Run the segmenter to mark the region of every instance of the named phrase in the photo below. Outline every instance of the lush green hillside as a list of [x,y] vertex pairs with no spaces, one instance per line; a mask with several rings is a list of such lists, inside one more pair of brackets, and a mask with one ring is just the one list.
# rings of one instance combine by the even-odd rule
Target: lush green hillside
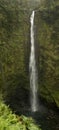
[[[24,102],[27,102],[28,98],[29,78],[28,70],[29,52],[29,20],[29,12],[26,10],[22,9],[22,6],[19,5],[16,0],[14,1],[8,1],[0,0],[0,94],[2,91],[4,98],[8,103],[15,104],[23,105],[24,108],[24,104],[22,104],[22,100]],[[25,98],[25,101],[24,100]]]
[[[58,107],[59,105],[59,5],[54,4],[54,6],[50,6],[52,5],[46,7],[46,6],[42,9],[41,7],[40,10],[36,12],[35,22],[36,26],[36,37],[38,48],[39,48],[37,54],[38,52],[38,62],[39,78],[39,87],[40,95],[47,99],[48,102],[53,102],[57,104]],[[56,3],[58,2],[56,1],[55,1]]]

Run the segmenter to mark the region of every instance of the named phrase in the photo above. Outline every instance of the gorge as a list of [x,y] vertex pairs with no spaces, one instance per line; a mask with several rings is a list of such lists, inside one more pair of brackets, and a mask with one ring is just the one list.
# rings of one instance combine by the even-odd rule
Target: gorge
[[[11,108],[13,112],[17,113],[19,115],[24,114],[24,115],[33,117],[37,123],[41,126],[43,130],[58,130],[59,128],[59,118],[58,114],[59,106],[59,0],[41,0],[41,2],[39,2],[40,0],[29,0],[0,0],[0,100],[2,100]],[[41,102],[43,106],[41,109],[40,102]]]

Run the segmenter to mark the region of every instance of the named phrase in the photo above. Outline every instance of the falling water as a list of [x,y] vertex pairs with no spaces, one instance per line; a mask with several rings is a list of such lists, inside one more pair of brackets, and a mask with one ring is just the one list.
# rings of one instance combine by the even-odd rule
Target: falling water
[[30,32],[31,40],[31,46],[30,59],[29,65],[30,79],[30,89],[31,95],[30,95],[31,109],[33,111],[37,111],[38,109],[38,104],[37,91],[38,84],[37,81],[37,70],[36,65],[35,52],[34,38],[34,21],[35,11],[33,11],[31,15],[30,21],[31,23],[31,28]]

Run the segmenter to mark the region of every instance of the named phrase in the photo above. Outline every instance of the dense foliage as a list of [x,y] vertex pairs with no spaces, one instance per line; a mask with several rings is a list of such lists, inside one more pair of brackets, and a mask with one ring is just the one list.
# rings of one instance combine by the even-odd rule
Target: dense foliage
[[39,78],[39,87],[40,95],[47,99],[47,101],[51,103],[51,102],[55,104],[56,103],[58,107],[59,105],[59,50],[58,52],[59,48],[59,9],[58,0],[54,1],[47,0],[44,7],[42,8],[44,9],[40,8],[41,9],[37,12],[36,13],[35,23],[36,25],[36,33],[37,41],[38,49],[39,47],[37,54],[38,52],[38,62]]
[[[27,59],[29,62],[28,54],[27,54],[29,50],[28,48],[29,44],[29,18],[28,11],[27,11],[23,9],[22,8],[21,4],[19,4],[18,5],[17,0],[13,1],[14,0],[8,1],[10,0],[0,0],[0,94],[2,93],[4,98],[8,103],[15,104],[19,104],[21,107],[21,104],[24,108],[24,106],[22,102],[27,102],[23,100],[29,99],[28,98],[28,91],[27,93],[29,86],[29,81],[28,69]],[[19,102],[17,103],[15,102]],[[19,103],[20,102],[20,105]]]
[[32,118],[28,118],[24,116],[19,116],[21,117],[14,115],[16,114],[13,114],[11,110],[3,103],[0,101],[0,130],[42,130],[37,126],[36,126]]
[[0,0],[0,97],[4,97],[2,98],[15,110],[19,110],[20,107],[23,107],[25,110],[25,107],[29,106],[29,92],[30,94],[29,87],[30,87],[29,80],[29,62],[30,42],[30,18],[31,12],[35,7],[36,12],[35,17],[35,40],[37,63],[38,71],[39,89],[38,93],[41,95],[38,95],[42,97],[45,99],[49,102],[53,102],[55,105],[59,106],[59,86],[58,88],[59,82],[59,65],[58,67],[59,60],[58,56],[59,44],[58,46],[59,40],[59,18],[58,20],[59,14],[59,0],[41,0],[38,5],[38,1],[40,0],[35,0],[33,5],[33,1],[31,0]]

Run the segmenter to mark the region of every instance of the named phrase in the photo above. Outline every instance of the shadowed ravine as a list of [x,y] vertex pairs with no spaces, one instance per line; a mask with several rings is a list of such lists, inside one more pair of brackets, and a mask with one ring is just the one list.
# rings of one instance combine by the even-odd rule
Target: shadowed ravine
[[36,112],[32,112],[29,110],[20,110],[19,114],[18,112],[19,115],[23,114],[28,117],[33,117],[33,119],[34,119],[36,124],[42,128],[42,130],[59,130],[59,117],[58,112],[54,111],[51,109],[46,108],[46,106],[42,105],[40,105],[40,110]]

